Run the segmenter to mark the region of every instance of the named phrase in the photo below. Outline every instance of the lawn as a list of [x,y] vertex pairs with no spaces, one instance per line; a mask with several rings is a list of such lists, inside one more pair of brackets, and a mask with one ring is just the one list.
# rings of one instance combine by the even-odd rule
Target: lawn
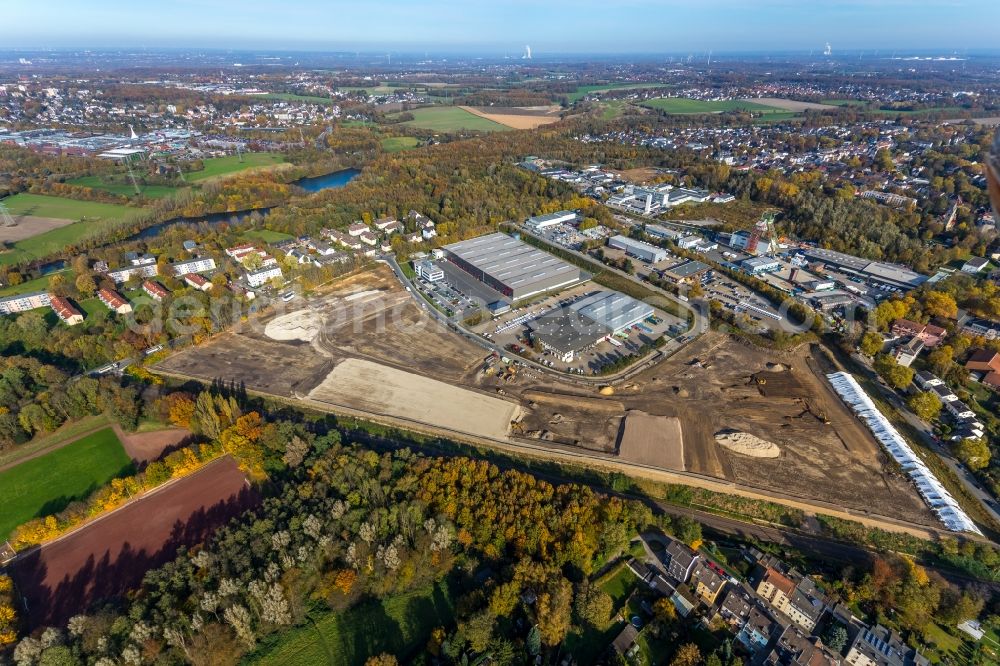
[[638,580],[634,574],[624,562],[607,574],[603,576],[595,582],[598,586],[612,598],[615,608],[619,608],[625,601],[635,588]]
[[138,209],[120,205],[77,200],[59,197],[26,193],[22,193],[5,198],[3,202],[12,216],[24,215],[75,220],[120,220]]
[[510,128],[490,120],[483,118],[457,107],[451,106],[436,106],[416,109],[410,112],[415,118],[402,124],[438,132],[451,132],[463,130],[490,131],[508,131]]
[[606,92],[614,90],[634,90],[656,88],[669,87],[669,84],[657,83],[633,83],[621,82],[623,83],[587,85],[578,86],[576,91],[567,95],[568,100],[573,103],[587,95],[593,93]]
[[273,243],[294,238],[291,234],[265,229],[255,229],[244,232],[242,236],[250,241],[257,240],[266,243]]
[[58,512],[74,501],[83,499],[112,479],[132,472],[132,464],[121,443],[110,428],[105,428],[42,456],[29,460],[0,473],[0,506],[4,507],[0,515],[0,538],[5,538],[19,525],[33,518]]
[[0,297],[4,297],[14,295],[47,290],[50,278],[54,275],[64,271],[58,271],[53,273],[20,283],[22,284],[10,286],[0,289]]
[[[68,184],[106,191],[118,195],[129,197],[136,196],[135,187],[130,183],[104,183],[100,176],[87,176],[66,181]],[[140,183],[139,188],[142,195],[148,198],[160,198],[171,195],[177,192],[177,188],[165,185],[144,185]]]
[[776,114],[787,115],[788,111],[756,103],[737,100],[727,100],[709,101],[686,98],[658,98],[645,101],[642,105],[672,114],[684,114],[717,113],[740,110],[769,115]]
[[307,666],[317,665],[346,666],[364,663],[368,657],[384,653],[396,655],[402,658],[425,644],[434,628],[438,626],[449,626],[453,620],[454,609],[447,583],[442,582],[381,601],[372,599],[364,601],[347,611],[324,613],[309,624],[277,635],[274,644],[263,646],[247,663]]
[[247,169],[254,168],[272,166],[284,163],[284,156],[274,153],[243,153],[245,154],[214,158],[203,159],[204,169],[185,174],[185,180],[195,182],[236,173]]
[[398,137],[387,137],[382,139],[381,144],[384,151],[391,153],[412,149],[418,146],[419,140],[415,137],[402,136]]

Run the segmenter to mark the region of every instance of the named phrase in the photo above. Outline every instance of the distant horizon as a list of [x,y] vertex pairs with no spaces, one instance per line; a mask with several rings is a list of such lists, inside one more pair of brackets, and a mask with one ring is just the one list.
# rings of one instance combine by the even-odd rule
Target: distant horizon
[[284,50],[307,53],[375,52],[459,54],[470,55],[520,53],[526,44],[538,55],[678,55],[690,53],[749,54],[820,53],[829,42],[834,52],[897,51],[957,53],[998,49],[995,30],[1000,23],[1000,4],[994,0],[828,0],[819,4],[801,0],[704,0],[698,3],[676,0],[621,0],[615,4],[592,0],[507,0],[501,3],[480,3],[456,0],[363,0],[354,2],[311,0],[164,0],[139,5],[126,0],[101,0],[84,4],[75,0],[6,0],[5,5],[5,49],[159,49]]

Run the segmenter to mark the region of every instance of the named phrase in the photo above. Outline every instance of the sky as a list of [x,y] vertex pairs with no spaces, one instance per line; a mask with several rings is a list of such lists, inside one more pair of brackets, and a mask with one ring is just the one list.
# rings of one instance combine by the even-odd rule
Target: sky
[[334,51],[458,52],[488,54],[517,53],[528,43],[535,54],[600,54],[717,52],[769,52],[822,49],[827,41],[836,50],[962,51],[968,49],[1000,49],[1000,0],[353,0],[83,0],[2,0],[4,28],[0,48],[120,47],[200,47]]

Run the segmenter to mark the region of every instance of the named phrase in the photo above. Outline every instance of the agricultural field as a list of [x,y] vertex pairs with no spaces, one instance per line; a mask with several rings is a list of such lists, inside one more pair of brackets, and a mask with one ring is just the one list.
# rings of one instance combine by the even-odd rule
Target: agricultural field
[[[66,181],[70,185],[80,186],[109,192],[118,195],[130,197],[136,196],[135,187],[130,183],[105,183],[100,176],[87,176]],[[177,192],[177,188],[166,185],[147,185],[139,184],[141,195],[148,198],[160,198],[172,195]]]
[[399,152],[416,148],[420,141],[415,137],[403,136],[397,137],[386,137],[381,140],[381,145],[384,151],[390,153]]
[[114,431],[109,427],[90,434],[49,453],[23,462],[0,473],[0,506],[4,507],[0,515],[0,539],[6,538],[14,528],[30,519],[60,511],[73,501],[83,499],[96,489],[116,477],[132,472],[132,462]]
[[240,155],[204,159],[204,169],[185,174],[185,179],[190,182],[197,182],[228,175],[253,168],[268,167],[285,163],[284,157],[276,153],[245,153]]
[[781,109],[753,102],[738,100],[727,100],[709,101],[686,98],[658,98],[645,101],[641,105],[671,114],[695,114],[720,113],[734,111],[745,111],[762,114],[788,113]]
[[2,199],[12,217],[31,216],[66,219],[74,221],[83,220],[121,220],[136,209],[119,205],[77,200],[51,196],[26,193],[21,193]]
[[479,117],[504,125],[512,129],[534,129],[540,126],[558,122],[560,118],[561,107],[557,106],[527,107],[482,107],[482,108],[462,106],[460,108],[474,114]]
[[403,124],[436,132],[452,132],[466,130],[482,131],[487,132],[509,130],[507,126],[476,115],[459,107],[451,106],[436,106],[416,109],[410,112],[414,116],[413,120],[404,122]]
[[579,86],[576,91],[567,95],[570,102],[574,103],[589,94],[594,93],[606,92],[616,90],[637,90],[657,88],[670,87],[670,84],[656,83],[617,83],[613,84],[603,84]]
[[447,626],[453,621],[454,609],[450,591],[446,582],[440,582],[405,594],[381,601],[368,600],[344,612],[324,614],[305,626],[279,634],[274,645],[260,649],[257,656],[249,659],[249,663],[280,666],[291,664],[306,666],[363,664],[368,657],[386,653],[404,657],[425,644],[434,628],[440,626]]

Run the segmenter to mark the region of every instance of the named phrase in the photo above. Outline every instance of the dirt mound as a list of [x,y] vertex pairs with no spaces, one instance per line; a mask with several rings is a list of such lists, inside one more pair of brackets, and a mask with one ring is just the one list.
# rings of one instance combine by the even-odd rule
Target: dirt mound
[[768,362],[767,365],[767,369],[772,372],[783,372],[789,369],[783,364],[775,362]]
[[527,390],[522,395],[523,399],[542,405],[554,407],[562,407],[572,409],[581,409],[604,414],[619,414],[624,412],[624,404],[617,400],[610,400],[602,398],[566,394],[535,390]]
[[281,341],[299,340],[306,342],[312,341],[318,333],[322,324],[322,319],[317,313],[311,310],[299,310],[275,318],[266,324],[264,332],[266,336],[274,340]]
[[781,451],[778,445],[746,432],[729,430],[717,433],[714,438],[723,447],[735,453],[758,458],[775,458],[780,456]]

